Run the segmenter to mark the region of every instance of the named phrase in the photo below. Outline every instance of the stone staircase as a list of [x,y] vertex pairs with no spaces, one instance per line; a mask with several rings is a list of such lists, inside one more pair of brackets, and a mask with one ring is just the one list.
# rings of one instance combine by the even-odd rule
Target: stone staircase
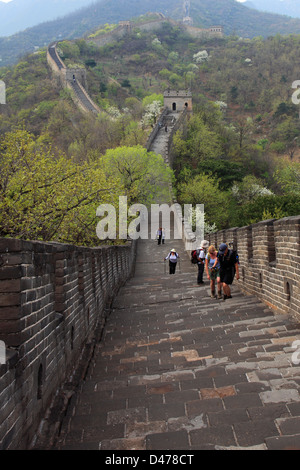
[[180,116],[180,113],[175,113],[170,112],[167,116],[167,122],[168,124],[167,129],[167,133],[163,123],[154,141],[150,147],[149,151],[162,155],[166,163],[168,163],[168,148],[169,144],[170,134]]
[[68,82],[75,94],[77,98],[83,107],[86,111],[90,111],[96,113],[97,115],[99,111],[94,104],[91,99],[88,99],[87,95],[83,92],[77,81],[73,81],[69,80]]
[[[246,296],[238,289],[238,281],[233,287],[233,298],[225,301],[211,299],[208,279],[201,287],[197,283],[197,268],[191,264],[182,241],[169,241],[159,247],[154,240],[140,240],[134,278],[127,282],[115,300],[101,342],[79,389],[71,391],[72,396],[64,418],[56,427],[60,431],[48,439],[48,448],[62,450],[100,450],[104,451],[133,450],[242,450],[246,449],[265,450],[300,449],[300,367],[293,359],[295,342],[300,340],[300,326],[287,316],[278,315],[254,296]],[[162,155],[168,162],[168,146],[172,124],[166,133],[163,125],[149,150]],[[164,258],[173,247],[182,256],[175,275],[170,277]],[[181,115],[174,113],[173,126]]]
[[[279,316],[257,300],[254,296],[246,296],[240,292],[237,284],[233,288],[233,298],[225,301],[211,299],[208,280],[203,286],[196,285],[197,269],[191,264],[181,241],[169,241],[159,247],[154,240],[139,241],[135,276],[121,289],[107,323],[104,336],[81,388],[74,393],[72,402],[52,449],[151,450],[168,450],[279,449],[300,449],[300,367],[292,363],[292,344],[300,338],[299,326],[286,316]],[[182,258],[174,276],[169,276],[164,258],[173,246]]]

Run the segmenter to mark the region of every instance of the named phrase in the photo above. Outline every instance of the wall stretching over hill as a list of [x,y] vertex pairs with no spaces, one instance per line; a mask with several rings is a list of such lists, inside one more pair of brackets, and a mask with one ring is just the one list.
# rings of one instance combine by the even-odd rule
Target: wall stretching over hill
[[18,240],[1,238],[0,246],[0,341],[6,345],[6,364],[0,366],[0,411],[2,419],[0,426],[0,449],[25,449],[31,441],[55,394],[63,383],[71,381],[72,375],[77,368],[86,345],[92,345],[96,330],[100,336],[112,300],[120,288],[133,273],[136,253],[136,242],[130,242],[125,246],[116,246],[96,248],[87,248],[51,243],[29,242]]
[[217,248],[221,242],[233,242],[240,256],[240,280],[234,282],[246,293],[253,294],[280,313],[292,315],[296,320],[300,321],[300,216],[265,221],[249,226],[221,231],[211,235],[209,241]]
[[101,46],[118,41],[122,39],[136,28],[142,31],[156,31],[162,28],[167,23],[173,26],[178,26],[189,34],[195,38],[220,38],[224,37],[224,32],[222,26],[215,26],[205,29],[198,28],[183,24],[169,18],[163,17],[148,22],[135,24],[129,21],[119,23],[118,27],[112,31],[105,34],[96,35],[92,35],[87,39],[92,42],[93,42],[99,46]]
[[86,88],[87,84],[86,79],[86,71],[83,67],[73,68],[67,68],[60,58],[56,48],[56,43],[48,45],[47,54],[47,62],[51,69],[54,76],[57,80],[59,86],[67,88],[71,90],[73,102],[84,112],[93,112],[96,114],[100,113],[100,109],[87,93]]

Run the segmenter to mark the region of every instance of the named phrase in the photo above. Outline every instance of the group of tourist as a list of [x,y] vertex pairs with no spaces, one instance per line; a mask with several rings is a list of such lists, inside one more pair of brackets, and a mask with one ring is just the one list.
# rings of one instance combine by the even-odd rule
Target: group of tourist
[[[225,300],[231,298],[231,286],[235,277],[239,280],[239,261],[237,252],[229,247],[227,243],[221,243],[218,252],[214,245],[209,245],[209,241],[203,240],[200,247],[197,251],[198,261],[198,279],[197,277],[198,284],[203,284],[203,274],[205,269],[207,277],[210,281],[211,297]],[[217,285],[217,295],[216,292],[216,283]],[[223,297],[222,294],[222,289],[223,291]]]

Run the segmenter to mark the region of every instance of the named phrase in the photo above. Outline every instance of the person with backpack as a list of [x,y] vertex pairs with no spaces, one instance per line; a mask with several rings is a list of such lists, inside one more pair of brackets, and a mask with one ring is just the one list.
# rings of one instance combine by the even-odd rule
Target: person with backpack
[[177,263],[179,256],[175,249],[172,249],[164,261],[167,261],[165,260],[169,259],[169,274],[175,274],[176,270]]
[[211,298],[216,298],[215,287],[215,283],[217,280],[217,293],[218,291],[217,298],[222,300],[222,287],[220,279],[220,263],[218,259],[218,252],[212,244],[208,249],[208,253],[206,256],[205,264],[207,277],[210,281],[211,293]]
[[233,282],[235,275],[237,280],[239,279],[239,265],[237,252],[231,249],[229,250],[227,243],[222,243],[219,247],[218,256],[217,256],[220,263],[220,280],[222,284],[223,288],[223,294],[224,292],[223,299],[224,301],[229,298],[232,298],[231,293],[231,289],[230,287]]
[[204,239],[201,243],[200,247],[192,252],[192,263],[195,264],[197,263],[198,267],[197,283],[200,285],[204,283],[203,278],[204,269],[205,263],[206,250],[209,246],[209,242],[205,240]]

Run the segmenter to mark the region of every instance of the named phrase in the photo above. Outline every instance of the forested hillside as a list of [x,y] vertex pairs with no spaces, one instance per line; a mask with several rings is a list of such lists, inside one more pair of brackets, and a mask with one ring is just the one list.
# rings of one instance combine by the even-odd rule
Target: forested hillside
[[[118,195],[127,195],[130,202],[150,203],[160,184],[170,172],[156,155],[146,155],[143,147],[162,106],[162,93],[168,87],[177,89],[192,88],[194,112],[184,135],[178,133],[174,140],[176,189],[180,203],[205,203],[207,222],[211,229],[244,225],[271,217],[279,217],[300,214],[299,109],[292,101],[292,84],[298,77],[297,58],[300,42],[300,36],[276,37],[266,39],[241,40],[237,37],[196,41],[179,28],[166,23],[157,33],[146,33],[136,29],[122,41],[98,48],[92,40],[61,41],[57,47],[67,66],[77,64],[87,68],[89,93],[103,111],[96,117],[82,114],[74,105],[68,92],[56,89],[51,81],[44,51],[30,56],[13,67],[0,69],[0,78],[7,83],[7,107],[2,106],[0,116],[2,168],[1,181],[8,182],[1,187],[1,234],[88,244],[95,243],[95,210],[100,201],[116,201]],[[150,187],[144,171],[146,164],[153,179]],[[53,174],[52,184],[47,183],[49,174]],[[20,181],[26,182],[25,189],[20,187]]]
[[[170,18],[181,22],[184,14],[182,0],[169,0],[164,2],[160,0],[99,0],[78,11],[52,21],[48,21],[6,38],[0,38],[0,64],[5,65],[15,63],[24,54],[33,52],[35,47],[45,47],[52,41],[64,38],[69,39],[79,38],[88,33],[90,30],[106,23],[117,23],[121,20],[128,20],[150,12],[159,12]],[[263,12],[248,8],[235,0],[192,0],[190,13],[195,27],[206,28],[213,25],[222,25],[226,35],[235,35],[252,38],[260,35],[266,38],[278,34],[288,34],[295,33],[300,34],[300,19]]]

